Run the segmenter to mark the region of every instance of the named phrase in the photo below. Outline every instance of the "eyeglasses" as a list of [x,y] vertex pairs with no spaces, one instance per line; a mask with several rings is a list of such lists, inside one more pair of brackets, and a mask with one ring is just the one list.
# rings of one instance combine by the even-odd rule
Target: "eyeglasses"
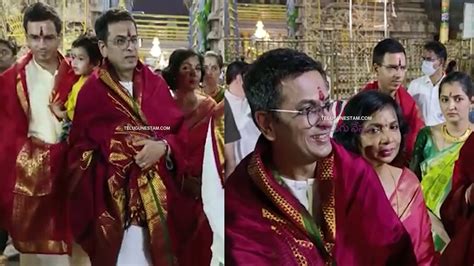
[[117,37],[111,41],[112,44],[118,48],[123,50],[127,49],[130,45],[131,43],[134,48],[138,47],[138,42],[139,44],[138,37],[134,36],[133,36],[129,38],[121,37]]
[[310,107],[303,110],[296,110],[274,109],[270,109],[269,111],[273,112],[288,113],[292,113],[297,115],[298,116],[306,116],[308,124],[312,127],[312,126],[316,126],[319,122],[323,120],[323,111],[329,112],[332,108],[334,104],[337,101],[330,100],[326,102],[325,101],[324,105],[316,107]]

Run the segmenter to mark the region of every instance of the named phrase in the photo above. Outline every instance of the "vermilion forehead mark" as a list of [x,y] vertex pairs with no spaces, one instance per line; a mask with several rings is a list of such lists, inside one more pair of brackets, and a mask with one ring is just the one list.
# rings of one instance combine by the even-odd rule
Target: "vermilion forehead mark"
[[40,26],[40,34],[38,35],[43,36],[44,35],[43,28],[43,26]]
[[130,29],[127,29],[127,36],[130,37],[132,36]]

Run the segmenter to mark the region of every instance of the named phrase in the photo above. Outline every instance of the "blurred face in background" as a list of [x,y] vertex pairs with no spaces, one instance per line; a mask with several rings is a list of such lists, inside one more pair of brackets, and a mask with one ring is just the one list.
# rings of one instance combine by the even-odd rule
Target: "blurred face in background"
[[8,45],[5,44],[0,42],[0,72],[1,72],[7,69],[14,63],[16,58],[13,54],[13,52]]
[[204,86],[215,87],[219,84],[219,80],[221,72],[221,70],[218,64],[218,59],[213,56],[206,56],[204,59],[204,67],[205,71],[204,82]]

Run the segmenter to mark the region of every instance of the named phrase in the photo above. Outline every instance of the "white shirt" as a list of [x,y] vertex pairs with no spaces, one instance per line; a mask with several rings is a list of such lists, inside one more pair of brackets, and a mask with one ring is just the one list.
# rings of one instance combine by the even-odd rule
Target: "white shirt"
[[127,82],[121,81],[119,83],[124,87],[132,98],[133,98],[133,82],[131,81]]
[[141,227],[135,225],[131,225],[128,229],[123,232],[123,237],[117,260],[116,266],[128,266],[132,265],[141,266],[147,266],[152,265],[151,261],[151,257],[149,252],[150,248],[149,245],[150,241],[148,238],[147,228]]
[[311,215],[312,213],[312,208],[313,190],[314,178],[309,178],[311,179],[299,181],[282,177],[282,179],[288,187],[290,191],[298,200],[308,211]]
[[241,139],[237,141],[234,147],[234,151],[236,163],[237,164],[250,153],[255,149],[255,146],[261,133],[255,124],[251,116],[251,111],[250,107],[246,98],[242,98],[234,95],[227,90],[225,92],[225,96],[230,105],[236,124],[236,125],[241,137]]
[[34,137],[46,142],[44,143],[54,144],[59,142],[62,130],[62,124],[51,111],[49,107],[52,92],[57,71],[53,75],[38,64],[33,58],[25,67],[26,77],[26,82],[30,106],[30,116],[28,132],[28,137]]
[[202,197],[203,209],[213,233],[213,242],[211,248],[212,253],[211,266],[215,266],[224,265],[225,261],[225,225],[224,208],[225,210],[224,201],[225,203],[224,190],[216,165],[216,161],[212,143],[211,128],[211,123],[209,123],[205,146],[203,162],[202,180],[201,193]]
[[246,118],[245,114],[242,112],[245,112],[247,108],[245,107],[249,105],[248,104],[247,101],[245,97],[242,98],[233,94],[228,90],[226,90],[225,93],[225,97],[229,103],[234,117],[234,119],[238,128]]
[[414,80],[409,84],[408,89],[408,93],[413,97],[417,104],[423,116],[424,121],[427,126],[432,126],[437,125],[444,122],[445,120],[440,108],[439,99],[439,86],[441,81],[444,77],[440,79],[437,84],[433,85],[433,84],[428,76],[424,76]]

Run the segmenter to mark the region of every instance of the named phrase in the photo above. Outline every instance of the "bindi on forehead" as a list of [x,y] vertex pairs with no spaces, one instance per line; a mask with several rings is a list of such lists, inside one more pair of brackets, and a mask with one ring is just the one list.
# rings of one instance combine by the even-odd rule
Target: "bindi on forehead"
[[40,36],[44,36],[43,26],[40,26],[40,33],[39,34]]

